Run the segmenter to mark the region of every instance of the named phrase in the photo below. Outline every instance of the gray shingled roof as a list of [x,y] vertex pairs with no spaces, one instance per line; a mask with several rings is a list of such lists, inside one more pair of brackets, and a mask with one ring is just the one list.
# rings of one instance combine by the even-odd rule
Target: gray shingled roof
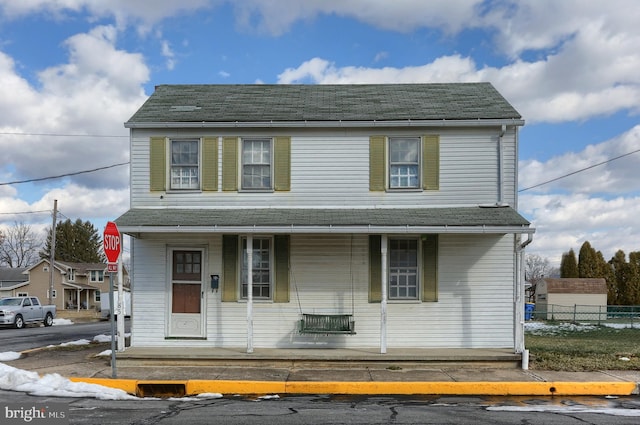
[[490,83],[451,83],[447,84],[303,85],[159,85],[149,98],[124,126],[149,123],[238,122],[373,121],[436,120],[522,119],[520,115]]
[[131,209],[116,220],[117,225],[123,230],[141,227],[188,227],[211,228],[215,226],[226,227],[245,227],[249,230],[254,227],[329,226],[333,227],[348,226],[380,226],[402,228],[409,226],[445,226],[452,227],[485,226],[500,227],[529,226],[529,222],[510,207],[487,208],[483,207],[462,207],[458,208],[372,209],[232,209]]

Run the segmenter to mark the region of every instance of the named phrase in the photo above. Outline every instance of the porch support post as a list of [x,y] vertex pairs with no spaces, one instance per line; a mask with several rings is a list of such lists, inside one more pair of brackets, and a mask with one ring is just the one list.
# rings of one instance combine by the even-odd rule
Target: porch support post
[[381,265],[382,269],[381,274],[381,311],[380,334],[380,353],[384,355],[387,351],[387,298],[388,288],[387,271],[387,252],[388,240],[387,235],[381,235]]
[[76,311],[80,312],[80,305],[81,301],[80,294],[80,289],[76,289]]
[[252,235],[248,235],[246,240],[247,260],[247,353],[253,353],[253,282],[252,264],[253,262],[253,240]]

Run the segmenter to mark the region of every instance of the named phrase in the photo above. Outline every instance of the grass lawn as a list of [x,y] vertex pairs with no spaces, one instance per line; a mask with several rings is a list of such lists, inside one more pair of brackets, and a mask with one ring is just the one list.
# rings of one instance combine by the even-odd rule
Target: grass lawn
[[599,326],[595,325],[571,324],[555,324],[547,322],[537,327],[535,323],[527,324],[525,332],[525,344],[530,353],[529,369],[568,371],[621,370],[640,370],[640,328]]

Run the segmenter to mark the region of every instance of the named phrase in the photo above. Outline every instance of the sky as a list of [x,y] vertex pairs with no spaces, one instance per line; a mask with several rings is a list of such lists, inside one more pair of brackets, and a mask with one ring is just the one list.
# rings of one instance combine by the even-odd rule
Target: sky
[[0,0],[0,228],[23,222],[42,232],[51,225],[54,199],[58,199],[59,218],[90,220],[102,235],[105,224],[127,211],[129,202],[128,133],[123,125],[159,84],[275,84],[491,82],[526,120],[519,137],[519,210],[537,230],[527,250],[558,267],[562,254],[588,241],[609,260],[620,248],[626,253],[640,250],[640,177],[640,2],[633,0],[586,1],[576,0],[249,0]]

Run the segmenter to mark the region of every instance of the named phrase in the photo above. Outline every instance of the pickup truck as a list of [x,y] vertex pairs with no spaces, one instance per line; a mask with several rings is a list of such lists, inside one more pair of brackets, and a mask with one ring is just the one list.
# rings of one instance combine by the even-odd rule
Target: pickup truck
[[43,323],[45,327],[52,326],[56,313],[56,305],[42,305],[37,297],[9,297],[0,299],[0,325],[8,326],[12,326],[18,329],[22,328],[29,323]]

